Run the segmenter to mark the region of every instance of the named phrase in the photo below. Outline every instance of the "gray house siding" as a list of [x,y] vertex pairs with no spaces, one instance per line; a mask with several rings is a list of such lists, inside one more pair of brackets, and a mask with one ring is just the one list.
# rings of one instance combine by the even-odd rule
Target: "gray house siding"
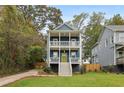
[[105,26],[104,30],[101,34],[96,44],[93,46],[92,51],[92,57],[93,61],[91,62],[94,62],[94,59],[98,57],[99,61],[99,62],[102,66],[115,65],[123,65],[124,63],[123,64],[124,60],[123,62],[124,58],[124,25],[108,25],[110,26]]
[[105,29],[99,42],[99,46],[98,44],[99,49],[97,50],[98,52],[99,63],[103,66],[107,66],[113,64],[114,64],[114,45],[111,41],[111,37],[115,36],[114,35],[114,32],[106,28]]

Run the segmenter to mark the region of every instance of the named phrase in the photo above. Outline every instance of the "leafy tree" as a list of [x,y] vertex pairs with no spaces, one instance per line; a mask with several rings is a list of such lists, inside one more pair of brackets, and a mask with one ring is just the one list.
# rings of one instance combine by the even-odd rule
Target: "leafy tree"
[[45,53],[43,52],[45,52],[43,48],[41,46],[35,45],[36,46],[32,46],[29,48],[30,62],[34,64],[34,63],[39,62],[44,62],[45,60],[44,59]]
[[88,18],[88,13],[82,13],[78,15],[74,15],[73,18],[73,20],[67,22],[68,25],[69,23],[69,25],[74,27],[77,28],[79,29],[77,30],[82,30],[83,29],[85,20]]
[[103,28],[104,20],[105,19],[104,16],[105,14],[101,12],[95,13],[94,11],[90,17],[90,20],[87,26],[86,25],[85,34],[84,32],[85,37],[83,42],[84,44],[84,53],[85,57],[87,57],[91,56],[91,50],[92,46],[96,43],[99,36]]
[[[39,36],[37,32],[35,31],[34,26],[33,26],[31,21],[29,21],[25,20],[25,19],[22,12],[18,11],[19,10],[15,7],[17,6],[3,6],[3,7],[0,12],[1,12],[0,19],[0,44],[1,42],[0,49],[0,74],[8,74],[16,72],[26,70],[24,69],[29,69],[27,68],[29,61],[29,55],[27,49],[31,46],[36,44],[40,44],[39,38]],[[34,41],[35,39],[36,41],[36,42]]]
[[114,15],[112,18],[111,17],[108,21],[107,19],[105,23],[107,25],[124,25],[124,18],[119,14]]
[[25,19],[30,20],[32,20],[33,24],[34,25],[36,30],[39,31],[43,30],[46,26],[47,27],[50,29],[53,29],[60,24],[63,23],[62,17],[61,19],[62,14],[60,10],[61,9],[54,8],[56,7],[51,7],[43,5],[21,5],[16,7],[18,7],[18,9],[19,9],[23,12]]

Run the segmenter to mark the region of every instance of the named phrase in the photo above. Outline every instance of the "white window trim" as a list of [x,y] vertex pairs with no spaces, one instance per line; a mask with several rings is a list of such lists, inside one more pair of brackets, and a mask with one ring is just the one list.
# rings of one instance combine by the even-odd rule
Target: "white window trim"
[[109,46],[108,45],[108,42],[106,38],[105,43],[105,47]]
[[124,33],[119,33],[119,42],[122,42],[124,39]]
[[110,44],[113,44],[114,42],[114,37],[112,35],[110,38]]
[[74,56],[76,57],[76,52],[71,52],[71,57]]
[[58,52],[56,51],[53,52],[53,57],[58,57]]
[[53,39],[53,41],[58,41],[58,39]]
[[77,39],[72,39],[70,40],[75,42],[76,40]]

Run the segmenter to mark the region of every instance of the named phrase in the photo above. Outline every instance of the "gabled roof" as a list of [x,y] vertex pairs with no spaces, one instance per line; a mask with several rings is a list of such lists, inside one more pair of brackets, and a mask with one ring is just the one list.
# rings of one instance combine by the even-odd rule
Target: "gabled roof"
[[124,25],[110,25],[108,26],[104,26],[107,28],[111,30],[112,31],[124,31]]
[[98,46],[98,42],[99,43],[102,36],[105,30],[105,28],[109,29],[111,31],[124,31],[124,25],[107,25],[109,26],[104,26],[103,30],[102,31],[99,36],[98,40],[97,41],[92,47],[92,48],[96,46],[97,44]]
[[60,25],[54,29],[52,30],[77,30],[67,24],[65,23],[64,23]]
[[93,48],[97,46],[99,42],[97,42],[90,48]]
[[100,40],[100,39],[102,36],[106,27],[108,29],[111,31],[124,31],[124,25],[107,25],[109,26],[104,26],[103,30],[100,35],[98,39],[98,43]]

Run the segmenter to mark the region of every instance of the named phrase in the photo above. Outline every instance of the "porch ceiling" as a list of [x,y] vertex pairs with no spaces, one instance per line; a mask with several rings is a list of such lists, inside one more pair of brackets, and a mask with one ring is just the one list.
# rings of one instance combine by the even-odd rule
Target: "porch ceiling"
[[[57,47],[51,47],[50,50],[59,50],[59,48]],[[70,48],[70,50],[79,50],[79,48]],[[61,50],[69,50],[69,48],[61,48]]]
[[50,31],[50,36],[59,36],[59,32],[60,34],[60,36],[69,36],[69,32],[70,34],[70,36],[79,36],[80,32],[78,31],[71,31],[67,32],[63,31],[65,32],[61,32],[55,31],[57,32],[53,31],[54,32]]

